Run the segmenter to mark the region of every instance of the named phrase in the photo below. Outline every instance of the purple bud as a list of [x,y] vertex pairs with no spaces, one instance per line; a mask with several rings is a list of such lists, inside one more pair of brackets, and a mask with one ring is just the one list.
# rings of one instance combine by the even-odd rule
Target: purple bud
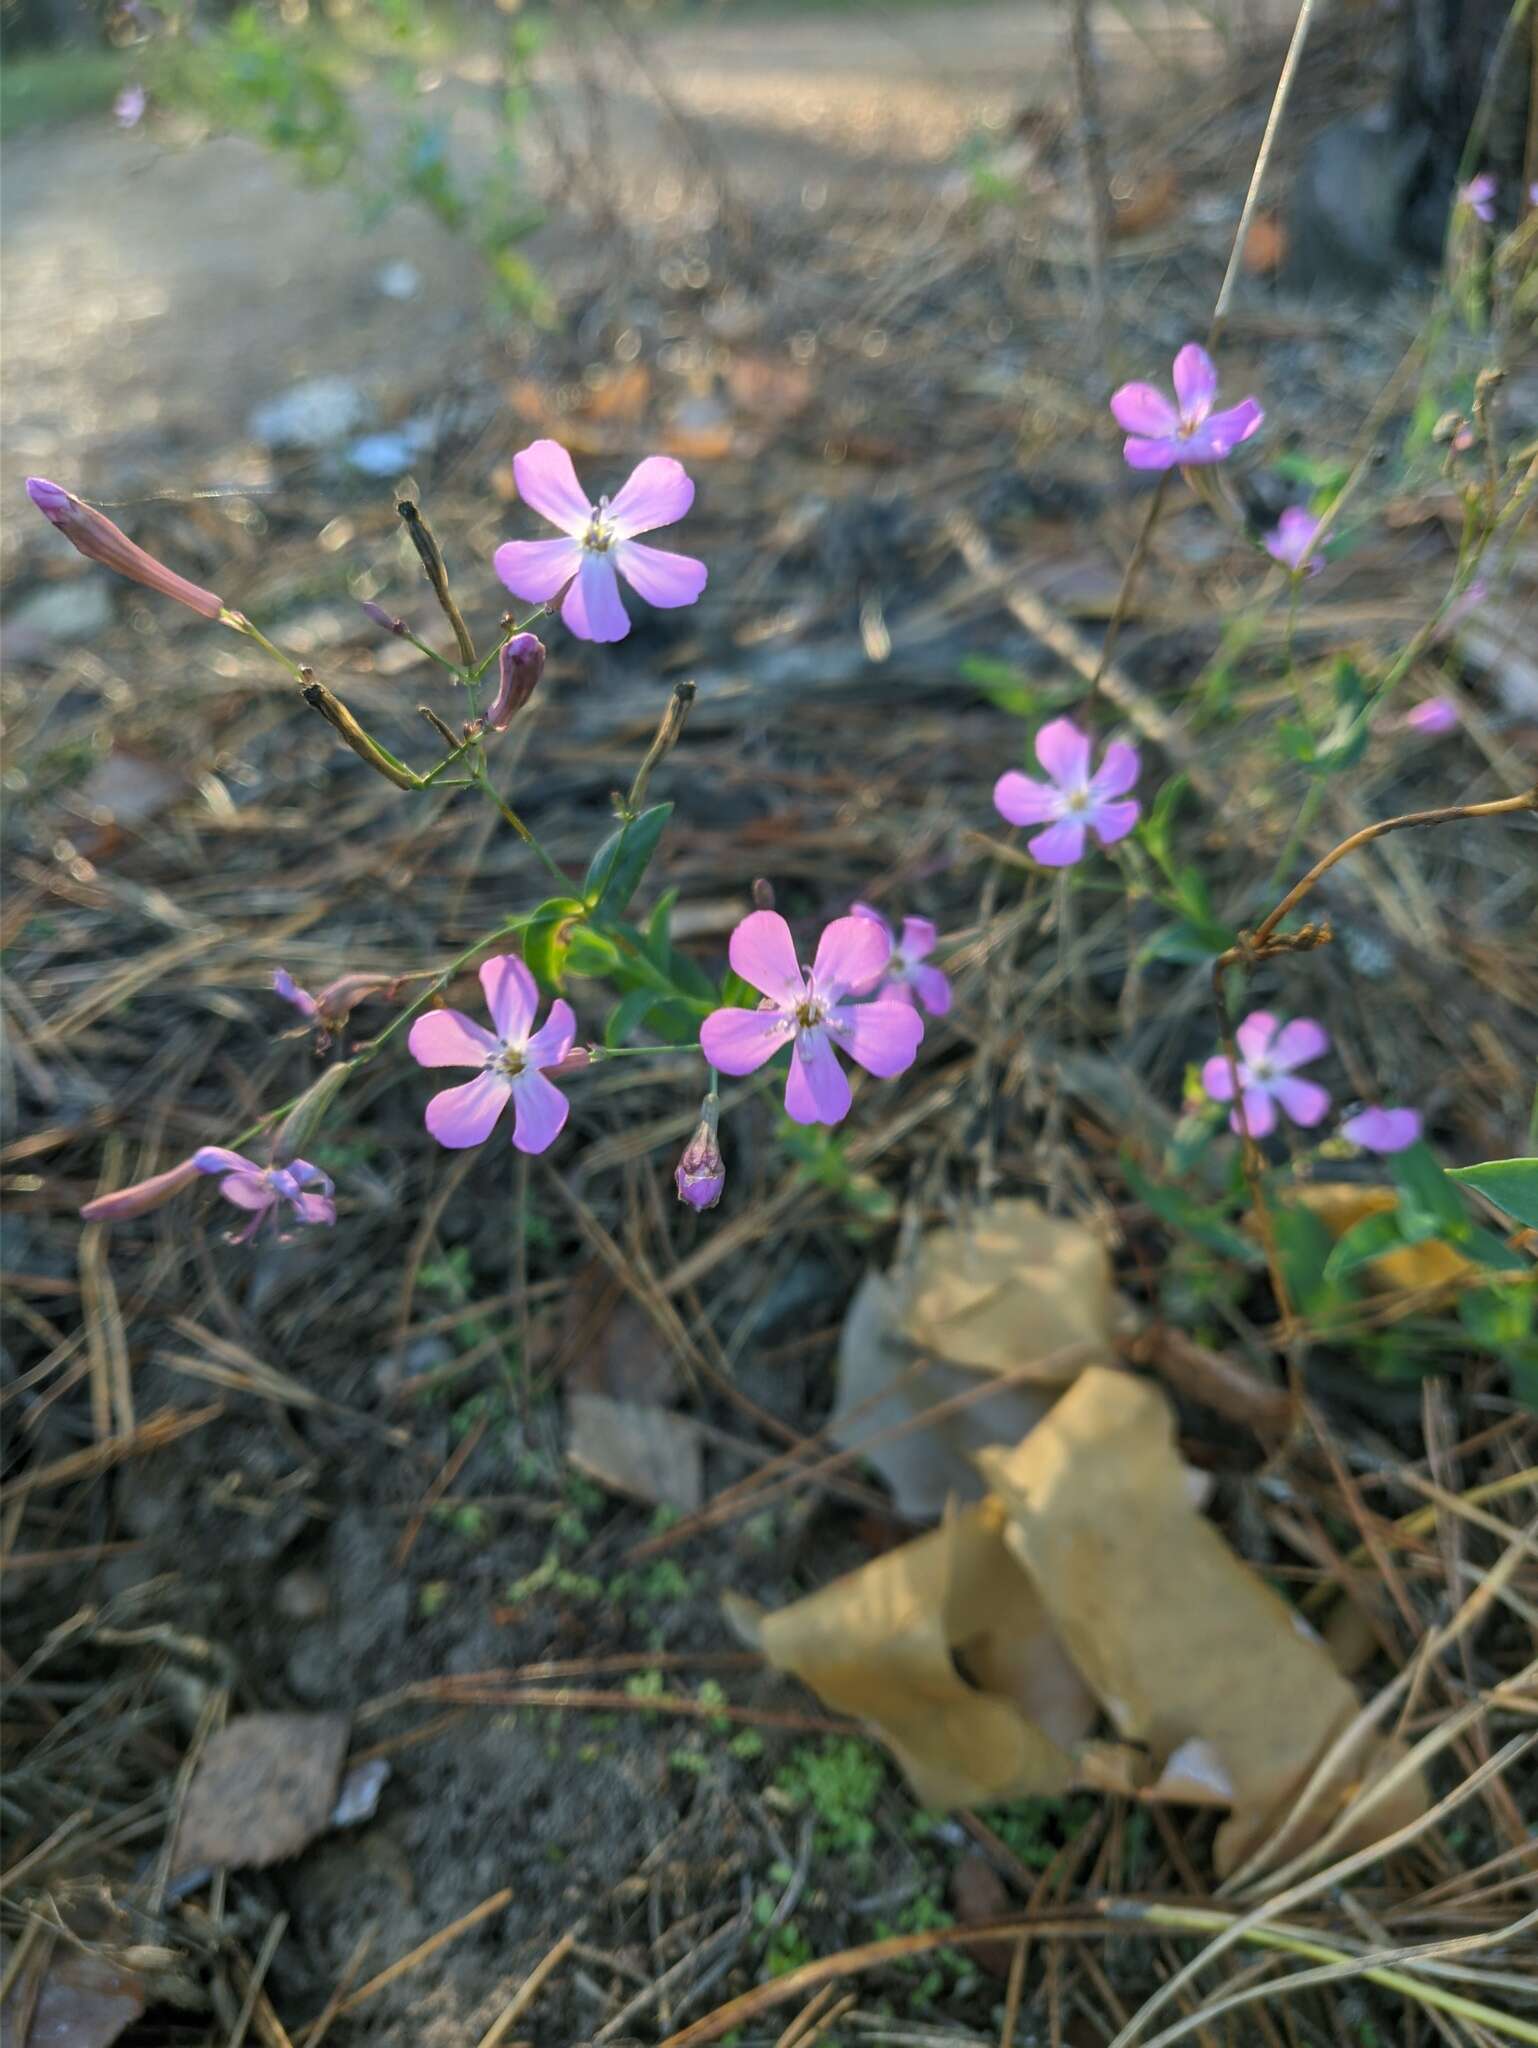
[[679,1199],[699,1212],[718,1204],[725,1185],[726,1171],[717,1136],[720,1103],[713,1093],[702,1102],[700,1120],[679,1161],[675,1173],[675,1183]]
[[209,620],[218,620],[225,608],[220,597],[177,574],[130,540],[113,522],[60,486],[43,478],[27,478],[25,488],[34,505],[56,526],[82,555],[185,605]]
[[361,608],[369,620],[382,629],[397,635],[404,636],[408,631],[405,621],[395,616],[383,607],[371,600],[360,601]]
[[191,1158],[160,1174],[98,1198],[82,1206],[80,1214],[87,1222],[107,1222],[132,1219],[158,1208],[198,1180],[200,1170]]
[[773,911],[775,904],[775,894],[772,883],[765,878],[760,877],[753,880],[751,887],[751,895],[754,906],[757,910]]
[[1405,714],[1403,722],[1406,728],[1426,737],[1440,737],[1457,729],[1459,721],[1457,709],[1446,697],[1432,697],[1417,705]]
[[512,636],[500,649],[498,660],[498,692],[486,715],[486,723],[493,731],[505,731],[518,711],[526,704],[540,680],[546,660],[546,649],[538,637],[531,632],[520,632]]

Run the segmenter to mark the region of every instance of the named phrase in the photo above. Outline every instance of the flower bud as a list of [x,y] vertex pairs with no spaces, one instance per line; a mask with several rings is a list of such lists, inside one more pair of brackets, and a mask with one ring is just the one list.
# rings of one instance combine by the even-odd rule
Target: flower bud
[[720,1101],[712,1094],[703,1100],[699,1122],[677,1165],[675,1183],[679,1199],[699,1212],[718,1204],[725,1185],[725,1165],[717,1137]]
[[300,1097],[275,1131],[273,1137],[273,1159],[281,1164],[294,1158],[305,1150],[351,1075],[353,1062],[339,1061],[327,1068],[321,1075]]
[[185,605],[209,620],[218,620],[225,609],[221,598],[174,572],[130,540],[113,522],[60,486],[40,477],[26,479],[26,490],[34,505],[56,526],[82,555]]
[[518,711],[526,704],[540,680],[546,662],[546,647],[534,633],[520,632],[512,636],[500,649],[498,659],[498,692],[486,715],[486,723],[493,731],[505,731]]
[[79,1213],[87,1222],[108,1222],[132,1219],[156,1209],[197,1181],[200,1171],[192,1159],[187,1159],[171,1169],[84,1204]]
[[406,622],[372,600],[362,600],[359,605],[369,620],[383,630],[402,636],[408,632]]

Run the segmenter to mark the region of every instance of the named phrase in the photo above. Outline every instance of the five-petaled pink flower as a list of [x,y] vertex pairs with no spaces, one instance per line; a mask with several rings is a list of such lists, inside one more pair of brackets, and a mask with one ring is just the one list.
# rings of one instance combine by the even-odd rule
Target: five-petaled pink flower
[[1480,221],[1488,225],[1494,223],[1496,194],[1498,189],[1497,179],[1491,172],[1480,172],[1460,188],[1458,198]]
[[1141,805],[1135,799],[1120,801],[1137,781],[1140,770],[1139,755],[1131,745],[1118,741],[1107,746],[1100,769],[1090,776],[1091,739],[1068,718],[1058,718],[1042,728],[1035,741],[1036,758],[1051,780],[1046,784],[1012,769],[1001,776],[994,789],[994,805],[1013,826],[1042,825],[1048,827],[1027,842],[1028,851],[1044,866],[1065,866],[1078,862],[1085,850],[1086,829],[1093,830],[1102,847],[1126,837],[1138,820]]
[[879,921],[855,915],[835,919],[823,931],[810,972],[801,967],[789,926],[776,911],[754,911],[735,928],[728,948],[732,969],[766,998],[757,1010],[728,1007],[713,1012],[701,1025],[700,1044],[711,1065],[726,1074],[743,1075],[756,1070],[785,1045],[793,1047],[784,1105],[790,1118],[801,1124],[840,1122],[851,1106],[850,1085],[836,1055],[835,1047],[874,1075],[887,1079],[909,1068],[923,1036],[923,1022],[913,1004],[884,997],[864,1003],[851,1000],[872,994],[888,969],[891,951],[889,936]]
[[[1298,573],[1321,522],[1304,507],[1292,506],[1283,511],[1276,527],[1264,536],[1263,544],[1268,554],[1294,574]],[[1314,575],[1323,567],[1323,557],[1315,555],[1308,560],[1305,574]]]
[[567,589],[560,616],[575,636],[598,642],[614,642],[629,634],[630,621],[619,593],[616,571],[650,604],[668,609],[696,602],[707,582],[707,568],[694,558],[640,544],[634,536],[681,520],[692,504],[695,487],[680,463],[666,456],[644,458],[614,498],[590,502],[579,484],[569,453],[555,441],[543,438],[514,455],[514,474],[521,499],[562,531],[564,538],[551,541],[511,541],[497,548],[493,561],[496,574],[508,589],[525,601],[547,603]]
[[[1331,1046],[1327,1031],[1313,1019],[1301,1018],[1280,1026],[1274,1014],[1258,1010],[1247,1016],[1237,1029],[1238,1071],[1243,1107],[1250,1137],[1261,1138],[1274,1130],[1277,1106],[1294,1122],[1307,1128],[1318,1124],[1329,1111],[1331,1097],[1320,1085],[1296,1077],[1295,1069],[1325,1055]],[[1220,1053],[1207,1060],[1202,1071],[1202,1085],[1209,1098],[1219,1102],[1230,1102],[1235,1094],[1227,1056]],[[1238,1133],[1242,1128],[1237,1107],[1230,1115],[1230,1127]]]
[[1406,712],[1402,721],[1405,728],[1425,737],[1441,737],[1457,729],[1459,718],[1455,705],[1447,697],[1432,697],[1416,705]]
[[1341,1134],[1356,1145],[1380,1155],[1393,1154],[1407,1149],[1419,1141],[1423,1127],[1421,1114],[1413,1108],[1369,1106],[1341,1123]]
[[429,1010],[414,1021],[408,1040],[409,1053],[424,1067],[475,1067],[481,1070],[472,1081],[436,1094],[426,1106],[425,1127],[445,1147],[459,1149],[478,1145],[489,1135],[510,1098],[515,1110],[513,1144],[526,1153],[542,1153],[554,1142],[566,1122],[569,1104],[543,1071],[557,1066],[570,1052],[575,1031],[574,1015],[565,1000],[553,1001],[546,1024],[537,1032],[531,1030],[538,1004],[538,990],[528,967],[516,956],[502,955],[486,960],[479,974],[496,1035],[455,1009]]
[[280,1207],[286,1203],[299,1224],[335,1224],[334,1183],[321,1169],[300,1158],[289,1159],[284,1165],[265,1168],[231,1149],[208,1145],[193,1155],[192,1163],[200,1174],[221,1174],[220,1192],[228,1201],[251,1214],[246,1228],[231,1235],[231,1243],[248,1243],[268,1221],[277,1223]]
[[1221,461],[1261,426],[1265,413],[1252,395],[1226,411],[1214,412],[1218,376],[1211,358],[1199,344],[1187,343],[1178,353],[1172,366],[1176,405],[1157,388],[1145,382],[1126,383],[1111,396],[1111,411],[1128,436],[1123,448],[1126,462],[1135,469],[1159,471],[1179,466],[1212,464]]
[[937,929],[932,921],[918,917],[904,917],[900,938],[894,942],[892,929],[878,911],[861,901],[851,905],[851,915],[868,919],[880,927],[892,954],[878,994],[911,1003],[916,999],[931,1017],[947,1015],[952,1001],[949,980],[941,970],[926,964],[937,943]]

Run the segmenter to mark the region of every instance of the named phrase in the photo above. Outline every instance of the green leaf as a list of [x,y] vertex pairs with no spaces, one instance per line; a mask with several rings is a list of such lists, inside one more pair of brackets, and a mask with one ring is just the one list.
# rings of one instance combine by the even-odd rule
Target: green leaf
[[586,916],[587,906],[579,898],[554,897],[537,907],[525,931],[523,948],[525,962],[540,984],[548,990],[558,990],[562,986],[574,922]]
[[1355,766],[1365,751],[1368,735],[1367,721],[1359,716],[1368,700],[1361,676],[1353,663],[1343,658],[1337,663],[1331,680],[1336,709],[1329,729],[1317,736],[1296,720],[1280,720],[1275,730],[1283,752],[1311,773],[1323,775],[1338,773]]
[[1188,778],[1183,774],[1177,774],[1162,785],[1147,815],[1137,829],[1137,836],[1151,857],[1173,882],[1172,829],[1175,815],[1188,787]]
[[1299,1313],[1322,1323],[1333,1319],[1337,1311],[1349,1305],[1349,1296],[1335,1277],[1326,1270],[1334,1248],[1329,1233],[1321,1221],[1302,1208],[1281,1205],[1272,1210],[1272,1228],[1282,1272],[1293,1307]]
[[1473,1225],[1458,1242],[1458,1251],[1479,1264],[1497,1271],[1532,1273],[1531,1263],[1522,1253],[1514,1251],[1492,1232]]
[[1264,1264],[1261,1247],[1225,1221],[1219,1208],[1199,1203],[1181,1189],[1154,1181],[1125,1155],[1121,1165],[1128,1187],[1147,1208],[1178,1235],[1186,1236],[1252,1269]]
[[1473,1187],[1518,1223],[1530,1228],[1538,1228],[1538,1157],[1488,1161],[1447,1171],[1447,1177]]
[[611,1011],[604,1028],[603,1043],[610,1048],[628,1045],[634,1033],[644,1025],[650,1012],[667,999],[650,988],[631,989]]
[[645,930],[644,949],[659,967],[667,968],[671,951],[671,918],[680,891],[676,888],[665,891],[654,906]]
[[1402,1206],[1434,1221],[1439,1228],[1435,1233],[1456,1239],[1462,1237],[1470,1227],[1466,1206],[1429,1147],[1422,1140],[1393,1156],[1392,1170],[1394,1179],[1404,1198]]
[[612,938],[579,921],[569,929],[565,967],[567,973],[595,979],[611,977],[620,965],[620,948]]
[[633,820],[620,825],[598,848],[589,866],[582,889],[586,905],[610,917],[622,916],[648,868],[674,807],[671,801],[650,807]]
[[1335,1244],[1326,1261],[1324,1271],[1327,1280],[1337,1282],[1386,1253],[1403,1248],[1405,1241],[1400,1230],[1397,1211],[1370,1215],[1349,1229]]

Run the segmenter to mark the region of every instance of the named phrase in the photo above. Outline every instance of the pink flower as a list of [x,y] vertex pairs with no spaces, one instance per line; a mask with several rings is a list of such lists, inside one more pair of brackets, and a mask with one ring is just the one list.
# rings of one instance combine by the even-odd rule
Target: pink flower
[[82,555],[185,605],[209,620],[217,620],[224,609],[222,599],[169,569],[130,540],[113,522],[59,485],[34,476],[26,480],[26,490],[34,505],[56,526]]
[[715,1011],[700,1027],[700,1044],[712,1067],[734,1076],[753,1072],[787,1044],[793,1047],[784,1103],[788,1115],[798,1123],[838,1123],[850,1109],[851,1093],[835,1047],[877,1077],[893,1077],[911,1066],[923,1035],[923,1023],[912,1003],[887,999],[857,1004],[849,999],[872,994],[890,966],[890,938],[877,921],[856,915],[836,919],[824,929],[810,973],[800,966],[788,924],[776,911],[755,911],[735,928],[728,948],[732,969],[766,997],[757,1010],[728,1007]]
[[1403,1151],[1419,1141],[1423,1127],[1422,1116],[1415,1109],[1407,1107],[1392,1108],[1368,1106],[1341,1124],[1341,1134],[1353,1143],[1374,1153],[1386,1155]]
[[198,1180],[200,1170],[193,1159],[188,1159],[159,1174],[95,1199],[83,1205],[79,1213],[87,1222],[105,1222],[132,1219],[158,1208]]
[[[1277,1104],[1292,1121],[1306,1128],[1318,1124],[1328,1112],[1331,1098],[1325,1089],[1312,1082],[1295,1078],[1294,1069],[1327,1054],[1331,1042],[1323,1026],[1303,1017],[1280,1027],[1274,1014],[1258,1010],[1247,1016],[1237,1029],[1238,1069],[1244,1111],[1251,1137],[1267,1136],[1275,1126]],[[1205,1062],[1201,1077],[1204,1090],[1216,1102],[1233,1100],[1233,1085],[1226,1055],[1219,1053]],[[1237,1109],[1230,1115],[1230,1126],[1237,1133],[1241,1128]]]
[[1138,381],[1121,386],[1109,401],[1114,415],[1129,437],[1123,446],[1126,463],[1139,470],[1166,470],[1178,466],[1211,464],[1221,461],[1259,428],[1265,415],[1256,398],[1248,397],[1226,412],[1212,410],[1217,394],[1217,373],[1210,357],[1200,345],[1188,342],[1178,353],[1173,364],[1173,381],[1178,407],[1154,386]]
[[949,979],[937,968],[923,964],[936,947],[938,931],[931,920],[908,916],[903,921],[901,939],[894,944],[892,930],[880,913],[868,905],[858,901],[851,905],[851,915],[870,920],[880,928],[892,953],[885,978],[878,993],[910,1004],[916,999],[931,1016],[947,1015],[952,1001]]
[[543,1071],[556,1066],[570,1054],[576,1022],[566,1001],[554,1001],[543,1029],[530,1031],[539,1003],[534,976],[519,958],[505,954],[485,961],[479,974],[495,1030],[495,1036],[456,1009],[430,1010],[415,1020],[408,1039],[409,1052],[424,1067],[475,1067],[481,1070],[473,1080],[433,1096],[425,1112],[426,1129],[445,1147],[459,1149],[476,1145],[487,1139],[510,1098],[515,1106],[513,1145],[529,1154],[543,1153],[555,1140],[567,1120],[569,1104]]
[[[1320,522],[1302,506],[1292,506],[1283,511],[1276,528],[1264,536],[1263,545],[1270,556],[1296,575],[1304,556],[1318,530]],[[1316,555],[1308,561],[1306,574],[1315,575],[1323,566],[1323,558]]]
[[125,86],[118,92],[113,103],[114,116],[118,125],[125,130],[131,130],[142,122],[147,106],[147,93],[142,84],[134,83]]
[[281,1166],[264,1168],[235,1151],[210,1145],[194,1154],[192,1163],[200,1174],[221,1174],[220,1192],[228,1201],[252,1214],[249,1224],[231,1237],[231,1243],[249,1243],[268,1219],[276,1223],[280,1205],[287,1202],[297,1223],[335,1225],[334,1185],[321,1169],[298,1157]]
[[1415,706],[1404,715],[1403,724],[1405,728],[1427,737],[1439,737],[1456,730],[1460,720],[1457,710],[1450,700],[1444,697],[1432,697]]
[[538,637],[529,631],[515,634],[500,647],[498,658],[498,691],[486,714],[486,724],[492,731],[503,732],[531,697],[543,673],[546,660],[546,649]]
[[1058,718],[1042,728],[1035,741],[1036,758],[1051,780],[1045,784],[1012,769],[1001,776],[994,787],[995,808],[1010,824],[1048,826],[1026,843],[1031,855],[1044,866],[1069,866],[1084,856],[1086,829],[1092,829],[1102,847],[1118,841],[1133,829],[1141,812],[1137,800],[1120,801],[1137,781],[1141,766],[1135,748],[1122,741],[1109,744],[1097,774],[1089,775],[1091,739],[1067,718]]
[[1492,173],[1483,172],[1476,175],[1460,188],[1458,195],[1459,203],[1466,207],[1485,224],[1493,224],[1495,217],[1495,200],[1498,186],[1496,177]]
[[702,1102],[699,1122],[676,1167],[675,1184],[679,1199],[699,1212],[714,1207],[718,1202],[724,1189],[726,1174],[724,1161],[718,1141],[719,1100],[713,1093]]
[[616,571],[650,604],[668,609],[695,603],[706,585],[707,570],[694,558],[639,544],[633,537],[680,520],[693,504],[694,485],[678,461],[657,455],[641,461],[614,499],[590,503],[579,484],[568,452],[553,440],[543,439],[515,454],[514,471],[520,497],[566,536],[554,541],[509,541],[498,548],[493,559],[496,574],[511,592],[529,602],[548,603],[566,588],[560,615],[574,636],[598,642],[614,642],[629,634],[630,621],[620,597]]

